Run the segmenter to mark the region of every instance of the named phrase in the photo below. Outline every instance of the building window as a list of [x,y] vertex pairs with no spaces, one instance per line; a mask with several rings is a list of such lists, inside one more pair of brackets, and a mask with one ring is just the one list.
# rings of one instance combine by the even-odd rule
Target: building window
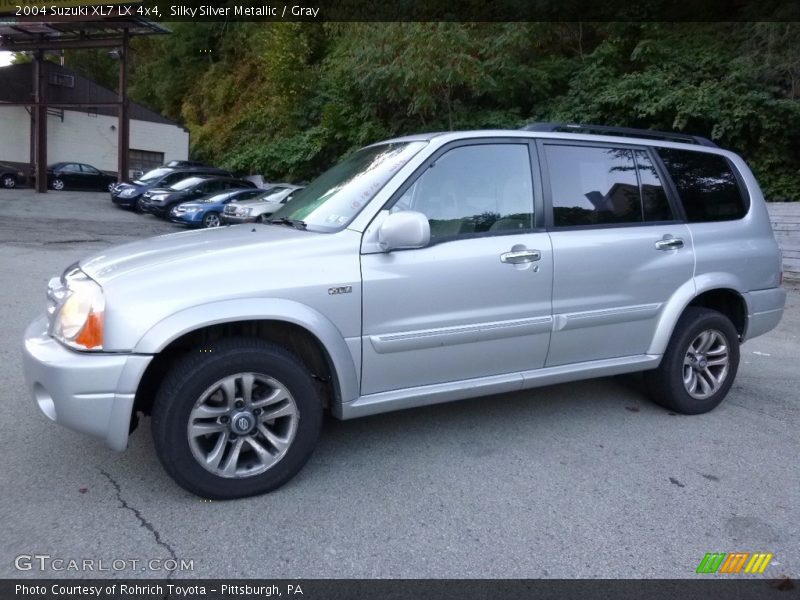
[[161,166],[164,162],[164,153],[160,152],[144,151],[142,150],[130,149],[129,154],[129,169],[132,171],[137,171],[146,172],[154,168]]
[[57,73],[53,73],[55,74],[50,74],[48,80],[51,85],[58,86],[73,88],[75,87],[75,83],[74,76],[65,74]]

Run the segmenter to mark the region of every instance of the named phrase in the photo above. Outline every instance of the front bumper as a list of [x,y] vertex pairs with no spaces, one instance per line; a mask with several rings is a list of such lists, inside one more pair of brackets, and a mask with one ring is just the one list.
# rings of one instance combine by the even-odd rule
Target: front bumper
[[177,215],[170,213],[169,218],[171,222],[192,227],[197,227],[202,225],[203,217],[203,213],[184,213]]
[[141,211],[161,217],[164,217],[168,215],[169,210],[171,210],[171,206],[167,207],[167,205],[157,204],[151,202],[145,199],[141,199],[137,202],[137,206]]
[[227,215],[223,213],[220,216],[220,222],[227,224],[240,224],[244,223],[255,222],[256,217],[252,216],[239,216]]
[[127,445],[135,393],[142,375],[152,359],[149,355],[97,353],[81,353],[66,348],[47,334],[47,319],[43,314],[28,326],[24,336],[23,364],[26,383],[41,411],[50,419],[70,429],[104,439],[107,445],[118,452],[124,450]]
[[112,193],[111,198],[112,202],[120,206],[130,207],[134,207],[136,206],[141,195],[127,197],[119,195],[113,195]]

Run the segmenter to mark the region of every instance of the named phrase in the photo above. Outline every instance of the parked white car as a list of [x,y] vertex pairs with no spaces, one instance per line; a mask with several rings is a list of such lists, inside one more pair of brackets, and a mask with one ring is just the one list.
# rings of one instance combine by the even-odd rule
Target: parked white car
[[221,216],[221,223],[226,224],[237,224],[251,222],[264,222],[284,204],[288,201],[290,196],[302,187],[289,184],[274,184],[259,195],[249,199],[232,202],[226,206]]

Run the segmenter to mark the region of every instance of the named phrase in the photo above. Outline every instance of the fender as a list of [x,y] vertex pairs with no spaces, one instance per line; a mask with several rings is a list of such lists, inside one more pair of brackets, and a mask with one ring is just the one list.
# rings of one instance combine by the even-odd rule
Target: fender
[[711,272],[696,276],[679,287],[671,297],[663,309],[656,327],[655,334],[647,353],[650,354],[663,355],[669,342],[678,320],[686,308],[696,297],[705,292],[718,289],[729,289],[735,291],[746,301],[746,294],[743,293],[741,281],[731,273]]
[[276,320],[295,324],[307,330],[317,338],[327,353],[332,364],[341,402],[349,402],[359,397],[358,373],[355,362],[360,362],[360,357],[355,361],[344,338],[336,326],[319,312],[303,304],[292,300],[269,298],[246,298],[227,300],[203,304],[184,309],[158,322],[145,333],[136,345],[133,351],[138,354],[156,354],[180,337],[202,327],[229,322],[252,320]]

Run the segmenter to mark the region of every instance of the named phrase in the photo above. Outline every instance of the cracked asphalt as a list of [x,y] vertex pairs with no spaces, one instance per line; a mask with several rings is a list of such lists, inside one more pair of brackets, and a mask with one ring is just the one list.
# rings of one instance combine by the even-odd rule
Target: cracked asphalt
[[[564,577],[690,577],[706,552],[763,551],[775,556],[764,577],[800,574],[799,389],[800,285],[790,282],[787,310],[780,328],[743,346],[740,373],[726,402],[710,414],[693,417],[673,415],[645,400],[637,376],[599,379],[343,422],[328,419],[318,449],[305,469],[289,484],[271,495],[231,502],[205,502],[181,490],[165,475],[153,451],[148,419],[143,420],[125,453],[110,452],[101,442],[54,425],[40,414],[23,382],[20,351],[24,327],[45,306],[45,283],[75,260],[118,243],[176,230],[172,224],[116,209],[104,193],[51,193],[39,198],[29,190],[0,190],[0,305],[3,326],[0,331],[0,446],[2,453],[0,508],[0,577],[165,577],[169,572],[155,568],[165,560],[192,561],[192,570],[171,573],[173,577],[355,578],[370,577]],[[19,555],[48,555],[53,559],[93,560],[94,571],[80,572],[14,568]],[[139,561],[135,570],[97,571],[115,561]]]

